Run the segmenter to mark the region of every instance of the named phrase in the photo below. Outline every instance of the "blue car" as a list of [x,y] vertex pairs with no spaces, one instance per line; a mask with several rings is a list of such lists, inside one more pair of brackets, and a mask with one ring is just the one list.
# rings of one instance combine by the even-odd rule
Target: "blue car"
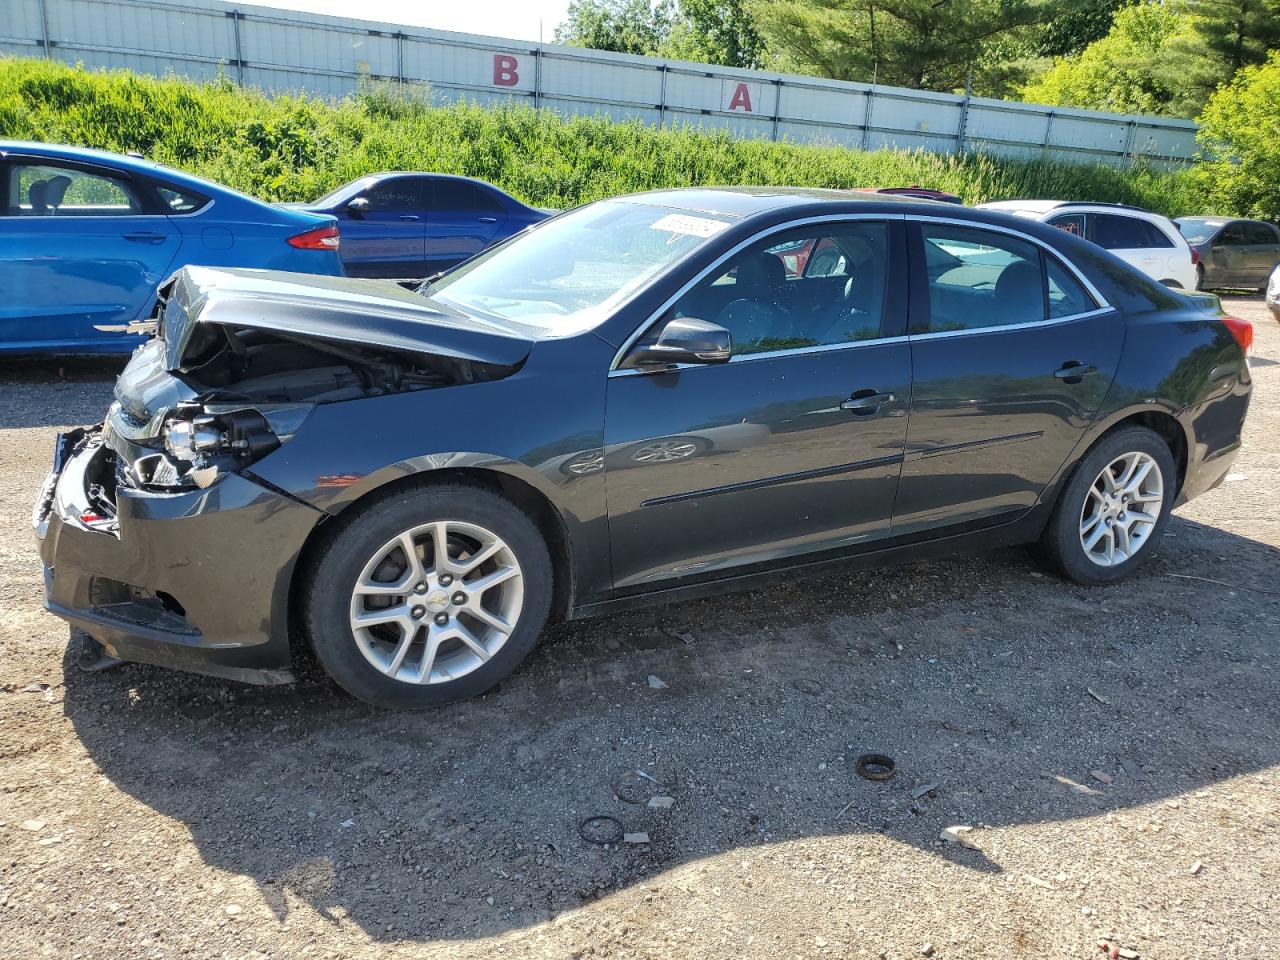
[[289,208],[331,215],[338,219],[343,240],[341,253],[346,273],[356,277],[406,279],[423,278],[451,268],[489,246],[547,218],[556,211],[529,207],[490,184],[466,177],[418,172],[383,172],[355,179],[313,202],[283,205]]
[[255,267],[317,274],[342,275],[337,226],[333,217],[280,209],[232,190],[140,158],[68,146],[0,140],[0,353],[51,351],[82,353],[130,353],[140,338],[124,328],[153,315],[158,284],[184,265]]

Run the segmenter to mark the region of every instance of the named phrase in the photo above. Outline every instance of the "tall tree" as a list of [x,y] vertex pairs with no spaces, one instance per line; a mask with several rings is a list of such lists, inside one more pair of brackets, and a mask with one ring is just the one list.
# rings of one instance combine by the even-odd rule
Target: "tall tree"
[[654,55],[670,34],[673,17],[672,3],[668,0],[659,0],[656,5],[649,0],[572,0],[568,8],[566,21],[557,26],[554,34],[556,42],[568,45],[638,55]]
[[1023,91],[1024,100],[1043,104],[1077,107],[1123,113],[1160,113],[1178,116],[1194,116],[1202,102],[1187,79],[1200,68],[1188,19],[1174,9],[1161,3],[1141,3],[1118,12],[1109,34],[1085,48],[1077,57],[1059,58],[1051,68],[1027,84]]
[[750,7],[760,33],[783,66],[831,78],[939,90],[963,88],[970,70],[991,62],[991,53],[1014,33],[1046,18],[1054,6],[1047,0],[812,0],[753,0]]
[[1189,52],[1199,55],[1203,61],[1196,75],[1191,79],[1201,100],[1206,100],[1218,86],[1231,80],[1242,67],[1260,64],[1266,61],[1269,50],[1280,48],[1280,0],[1180,0],[1179,9],[1187,15],[1193,32],[1186,45]]
[[1036,52],[1045,57],[1069,56],[1079,54],[1090,44],[1102,39],[1109,33],[1117,13],[1141,0],[1080,0],[1080,2],[1067,5],[1043,26],[1036,40]]
[[755,28],[754,19],[741,0],[679,0],[677,15],[666,42],[658,51],[666,56],[707,63],[757,69],[765,63],[766,51],[763,39]]

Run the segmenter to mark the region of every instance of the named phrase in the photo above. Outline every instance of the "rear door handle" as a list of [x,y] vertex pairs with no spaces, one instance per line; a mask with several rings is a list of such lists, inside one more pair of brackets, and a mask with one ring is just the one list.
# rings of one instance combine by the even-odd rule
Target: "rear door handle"
[[482,223],[491,224],[496,223],[497,219],[493,217],[479,217],[478,222]]
[[400,215],[399,218],[401,221],[405,221],[414,222],[419,221],[420,217],[417,215]]
[[136,242],[156,244],[161,242],[166,238],[165,234],[156,232],[140,231],[141,232],[125,233],[122,238],[132,242]]
[[1069,361],[1053,373],[1055,377],[1067,383],[1080,383],[1085,376],[1096,373],[1097,369],[1095,365],[1078,361]]
[[895,401],[895,395],[891,393],[876,393],[872,391],[864,390],[859,391],[840,403],[840,409],[862,415],[873,413],[881,406]]

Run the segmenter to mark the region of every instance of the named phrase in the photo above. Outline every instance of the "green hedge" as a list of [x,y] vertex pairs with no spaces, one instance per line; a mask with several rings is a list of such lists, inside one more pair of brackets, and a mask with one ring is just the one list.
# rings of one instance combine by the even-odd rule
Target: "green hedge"
[[845,187],[919,184],[956,193],[970,203],[1021,196],[1135,203],[1173,215],[1200,211],[1189,175],[1045,161],[1013,161],[981,155],[954,157],[919,151],[871,151],[748,140],[687,128],[659,130],[599,117],[570,118],[520,105],[486,109],[468,102],[434,107],[428,90],[378,86],[338,102],[300,97],[271,97],[224,80],[202,85],[171,77],[161,79],[124,71],[92,71],[38,60],[0,59],[0,137],[71,143],[120,151],[137,150],[149,158],[217,180],[268,200],[311,199],[356,176],[379,170],[429,170],[469,175],[494,182],[530,204],[564,207],[613,194],[680,185],[759,184]]

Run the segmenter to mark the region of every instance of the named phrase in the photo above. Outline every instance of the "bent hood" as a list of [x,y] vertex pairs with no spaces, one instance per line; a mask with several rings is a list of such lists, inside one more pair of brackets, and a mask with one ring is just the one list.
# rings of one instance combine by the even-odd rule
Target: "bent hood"
[[213,268],[186,266],[175,274],[168,285],[159,335],[164,339],[166,367],[171,370],[183,370],[186,352],[201,326],[213,324],[240,329],[268,330],[292,336],[509,366],[521,363],[532,349],[534,337],[528,329],[453,310],[390,281],[333,277],[262,270]]

